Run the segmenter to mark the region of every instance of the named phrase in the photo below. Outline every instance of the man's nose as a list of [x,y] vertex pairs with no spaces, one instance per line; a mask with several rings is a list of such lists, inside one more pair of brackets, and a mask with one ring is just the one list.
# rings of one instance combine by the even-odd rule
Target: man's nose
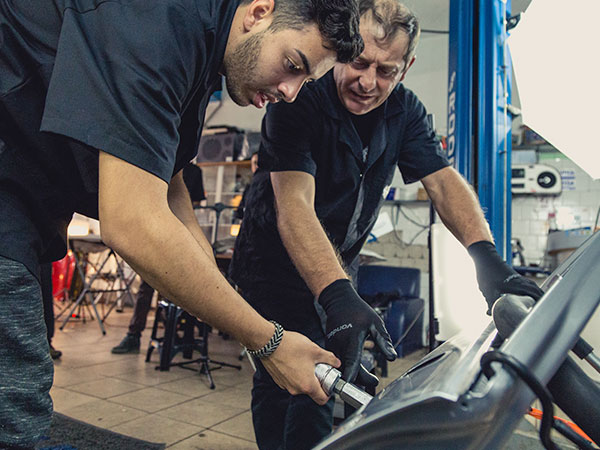
[[361,89],[363,93],[368,93],[375,89],[376,85],[376,70],[373,66],[364,71],[361,75],[359,79],[359,84]]
[[284,101],[289,103],[293,102],[296,98],[300,90],[304,83],[302,79],[281,83],[278,87],[278,91],[282,96]]

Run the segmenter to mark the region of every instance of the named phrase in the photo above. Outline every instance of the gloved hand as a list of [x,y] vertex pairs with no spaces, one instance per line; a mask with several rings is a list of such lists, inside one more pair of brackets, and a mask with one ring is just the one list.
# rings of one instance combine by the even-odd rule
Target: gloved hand
[[498,253],[493,243],[486,241],[479,241],[469,246],[468,251],[471,256],[474,260],[479,288],[484,296],[488,306],[487,314],[491,316],[491,310],[494,303],[502,294],[507,293],[530,296],[537,301],[543,296],[544,292],[532,281],[520,275],[505,262]]
[[[359,371],[364,342],[369,333],[388,361],[393,361],[397,356],[389,335],[380,316],[359,296],[348,279],[341,279],[332,283],[321,292],[318,301],[324,309],[327,315],[326,328],[326,348],[334,353],[342,362],[342,376],[345,381],[354,382]],[[365,383],[369,377],[367,371],[362,367],[360,380],[366,384],[373,385],[374,381],[372,376],[370,383]]]

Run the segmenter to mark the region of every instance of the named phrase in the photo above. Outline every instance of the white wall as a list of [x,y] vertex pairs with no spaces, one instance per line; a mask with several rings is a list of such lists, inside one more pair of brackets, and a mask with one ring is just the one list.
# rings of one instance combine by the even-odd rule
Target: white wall
[[234,103],[229,96],[225,87],[223,87],[223,100],[220,104],[212,103],[207,110],[205,127],[223,125],[234,126],[249,131],[260,131],[261,121],[266,109],[258,109],[253,106],[241,107]]
[[404,81],[404,85],[415,93],[424,104],[429,113],[434,114],[437,133],[445,136],[447,128],[446,118],[447,108],[448,35],[440,34],[424,34],[417,49],[417,59],[409,71]]
[[567,229],[593,226],[597,211],[600,206],[600,180],[595,181],[573,162],[559,153],[554,153],[539,160],[541,164],[552,166],[559,170],[562,176],[566,173],[573,174],[575,178],[574,190],[565,190],[558,196],[514,196],[512,204],[512,238],[519,238],[524,248],[524,254],[527,264],[533,263],[542,264],[545,252],[549,225],[548,220],[549,213],[553,212],[557,214],[557,218],[560,229]]

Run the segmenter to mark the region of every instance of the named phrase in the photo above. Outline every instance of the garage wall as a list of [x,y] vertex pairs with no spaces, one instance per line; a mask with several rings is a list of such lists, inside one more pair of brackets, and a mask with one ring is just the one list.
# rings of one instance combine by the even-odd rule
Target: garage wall
[[512,204],[513,208],[512,219],[512,238],[519,238],[524,248],[524,255],[527,263],[542,264],[545,252],[549,225],[548,217],[549,213],[555,213],[560,230],[593,226],[597,211],[600,206],[600,180],[595,181],[574,163],[558,152],[549,154],[542,154],[539,163],[552,166],[559,170],[563,179],[563,192],[558,196],[514,196]]
[[417,59],[409,71],[403,83],[408,88],[414,91],[430,113],[434,114],[437,133],[445,136],[447,128],[446,118],[447,112],[447,89],[448,55],[448,35],[442,34],[424,34],[421,39],[417,51]]

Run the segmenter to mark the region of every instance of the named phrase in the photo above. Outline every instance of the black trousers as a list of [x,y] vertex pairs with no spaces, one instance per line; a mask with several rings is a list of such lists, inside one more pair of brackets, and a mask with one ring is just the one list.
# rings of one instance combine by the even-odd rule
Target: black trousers
[[332,431],[334,399],[330,399],[326,405],[321,406],[316,403],[307,395],[292,396],[286,391],[278,387],[261,363],[257,362],[257,370],[254,375],[251,407],[256,440],[260,450],[308,450],[312,448]]
[[[322,407],[305,395],[292,396],[276,384],[259,360],[253,380],[252,399],[252,414],[256,440],[260,450],[309,450],[332,431],[334,398]],[[308,290],[298,291],[271,284],[267,286],[256,285],[250,290],[244,290],[243,295],[257,310],[265,318],[279,322],[286,330],[300,332],[324,348],[325,338],[322,320],[314,304],[314,298]]]
[[146,282],[143,279],[137,294],[133,315],[130,321],[128,333],[140,336],[146,325],[147,317],[151,307],[151,303],[155,289]]

